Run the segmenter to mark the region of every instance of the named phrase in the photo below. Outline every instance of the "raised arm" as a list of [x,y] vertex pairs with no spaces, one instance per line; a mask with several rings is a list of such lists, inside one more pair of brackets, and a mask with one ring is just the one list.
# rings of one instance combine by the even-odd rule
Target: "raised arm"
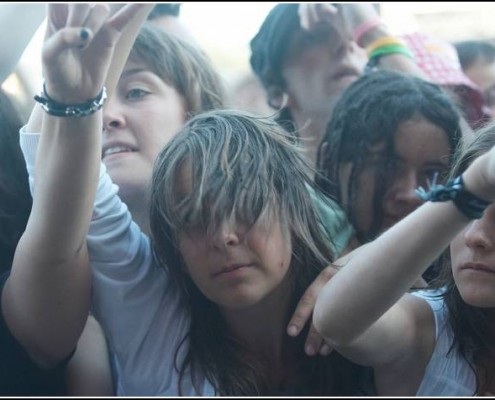
[[[36,184],[34,192],[32,212],[25,232],[18,245],[11,274],[3,293],[3,309],[6,320],[12,332],[40,365],[50,365],[67,356],[74,348],[88,316],[90,293],[90,274],[86,243],[86,236],[93,209],[94,196],[100,168],[102,111],[95,108],[83,116],[59,116],[44,114],[36,167]],[[48,4],[48,17],[47,32],[43,49],[43,71],[45,79],[45,95],[60,105],[80,105],[81,109],[88,111],[87,100],[100,98],[116,43],[122,33],[137,19],[143,16],[141,10],[149,4],[130,4],[112,15],[105,4],[97,3],[92,6],[88,3],[60,4]],[[53,115],[54,105],[49,103]]]
[[[377,11],[372,3],[347,3],[332,5],[328,3],[301,3],[299,10],[300,19],[302,27],[308,30],[313,30],[318,23],[328,23],[334,25],[341,36],[354,40],[361,48],[369,50],[371,46],[376,47],[380,40],[387,40],[392,46],[394,39],[397,44],[402,41],[395,38],[379,15]],[[411,56],[406,55],[407,51],[402,52],[398,49],[394,51],[387,51],[376,59],[376,66],[379,68],[389,69],[411,74],[427,80],[427,78],[423,71],[417,65]],[[401,44],[404,49],[406,44]]]
[[[345,355],[357,362],[375,366],[391,363],[411,355],[411,351],[422,345],[416,341],[422,333],[420,328],[424,309],[412,296],[403,297],[414,281],[440,254],[461,229],[471,221],[452,201],[440,202],[428,202],[409,215],[372,242],[351,255],[347,263],[322,289],[316,303],[314,315],[314,323],[317,329],[328,342]],[[495,201],[495,148],[474,161],[463,175],[465,189],[480,198]]]

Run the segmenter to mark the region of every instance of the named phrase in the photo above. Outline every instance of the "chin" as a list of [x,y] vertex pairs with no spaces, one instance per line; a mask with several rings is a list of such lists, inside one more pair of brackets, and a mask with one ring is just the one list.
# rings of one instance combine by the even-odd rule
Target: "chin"
[[255,298],[246,294],[242,295],[229,296],[228,298],[216,299],[211,300],[216,303],[220,307],[225,309],[236,310],[240,311],[251,307],[256,305],[260,300],[259,298]]
[[473,307],[482,308],[495,308],[495,294],[493,290],[464,290],[458,289],[464,302]]

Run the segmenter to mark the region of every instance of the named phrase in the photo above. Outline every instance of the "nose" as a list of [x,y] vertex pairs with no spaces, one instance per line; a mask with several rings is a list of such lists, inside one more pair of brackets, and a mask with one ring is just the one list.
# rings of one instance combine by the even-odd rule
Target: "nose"
[[330,43],[330,53],[332,58],[336,57],[340,59],[345,58],[350,56],[354,49],[353,42],[351,38],[338,35],[338,40],[336,40],[332,43]]
[[114,129],[122,128],[125,124],[125,120],[121,105],[118,99],[114,95],[108,99],[104,109],[103,116],[103,131],[108,132]]
[[414,171],[410,171],[397,176],[391,184],[389,189],[386,193],[385,197],[384,206],[388,213],[399,216],[403,218],[422,204],[422,200],[416,195],[415,190],[418,186],[418,181],[416,173]]
[[478,219],[471,222],[466,229],[464,234],[464,238],[466,246],[473,250],[478,250],[485,251],[493,249],[493,239],[494,229],[493,221],[489,221],[487,216],[485,215],[480,219]]
[[367,62],[367,56],[366,51],[362,48],[355,42],[351,36],[343,35],[339,32],[335,34],[336,39],[329,42],[329,54],[334,62],[336,58],[340,59],[343,64],[355,65]]
[[223,220],[219,225],[212,234],[213,246],[218,249],[224,249],[230,247],[235,246],[239,244],[241,240],[241,235],[234,222],[226,220]]

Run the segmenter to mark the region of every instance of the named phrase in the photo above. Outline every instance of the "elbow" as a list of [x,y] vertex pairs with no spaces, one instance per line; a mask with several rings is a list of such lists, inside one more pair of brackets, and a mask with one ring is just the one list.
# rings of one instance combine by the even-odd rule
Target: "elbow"
[[53,369],[57,367],[63,363],[65,364],[68,359],[72,357],[75,347],[69,352],[65,352],[57,354],[43,352],[31,350],[26,349],[27,353],[29,357],[40,369],[49,370]]
[[313,314],[313,324],[316,330],[323,339],[332,347],[338,350],[340,348],[348,347],[353,343],[356,338],[345,327],[345,323],[343,323],[342,319],[327,306],[318,301],[317,300]]

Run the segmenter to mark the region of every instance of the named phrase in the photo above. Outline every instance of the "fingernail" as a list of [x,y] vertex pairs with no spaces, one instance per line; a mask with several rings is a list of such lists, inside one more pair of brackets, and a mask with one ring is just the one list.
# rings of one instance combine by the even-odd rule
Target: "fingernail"
[[315,351],[314,347],[310,345],[306,345],[305,350],[306,354],[310,356],[315,355],[316,352]]
[[331,347],[329,345],[325,344],[321,347],[320,352],[320,354],[324,356],[329,355],[331,351]]
[[288,327],[288,334],[291,336],[296,336],[297,334],[297,327],[293,325],[292,325]]
[[82,30],[81,28],[80,34],[80,38],[83,40],[87,40],[89,36],[89,34],[87,30],[83,28]]

